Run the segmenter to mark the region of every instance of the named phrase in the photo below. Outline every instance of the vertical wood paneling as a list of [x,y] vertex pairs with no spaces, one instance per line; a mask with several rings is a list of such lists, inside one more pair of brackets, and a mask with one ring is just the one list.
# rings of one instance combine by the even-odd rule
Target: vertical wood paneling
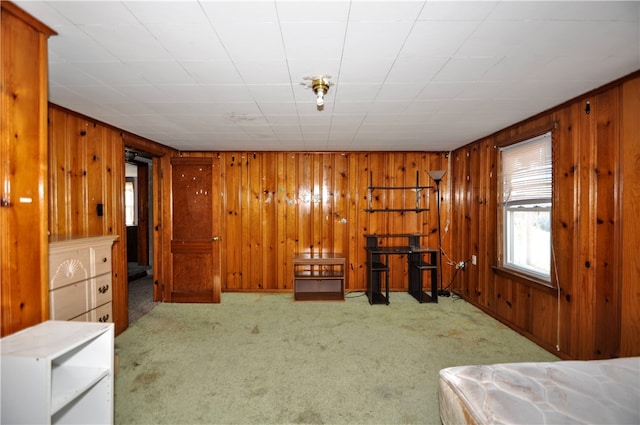
[[618,196],[619,192],[618,178],[619,150],[619,130],[618,121],[612,118],[619,116],[620,101],[618,87],[597,95],[594,113],[595,125],[594,131],[595,161],[594,177],[595,203],[595,233],[594,272],[595,308],[594,327],[602,331],[595,332],[594,351],[593,357],[604,358],[618,357],[620,340],[619,324],[620,320],[620,301],[619,274],[620,266],[618,262],[620,257],[619,244],[620,237]]
[[640,77],[622,84],[621,139],[622,137],[620,161],[622,202],[620,219],[622,239],[620,249],[621,278],[620,282],[621,300],[621,333],[620,356],[640,356],[640,291],[639,287],[640,275],[640,222],[638,215],[640,208],[640,154],[640,119]]
[[[480,141],[456,150],[453,154],[453,231],[454,251],[478,255],[478,266],[467,266],[462,278],[460,292],[466,299],[549,350],[565,358],[590,359],[640,354],[640,340],[637,323],[640,316],[640,268],[634,254],[624,254],[636,252],[640,233],[635,224],[638,208],[625,210],[625,205],[637,206],[639,194],[628,186],[630,181],[636,181],[640,162],[638,153],[640,97],[638,88],[640,77],[636,75],[626,81],[586,95]],[[553,189],[552,236],[553,240],[552,281],[558,288],[543,286],[494,269],[502,249],[498,244],[496,223],[501,221],[494,214],[498,197],[495,169],[497,152],[489,147],[497,141],[512,139],[549,126],[554,119],[557,123],[553,143],[554,184]],[[590,114],[585,111],[586,101],[590,102]]]

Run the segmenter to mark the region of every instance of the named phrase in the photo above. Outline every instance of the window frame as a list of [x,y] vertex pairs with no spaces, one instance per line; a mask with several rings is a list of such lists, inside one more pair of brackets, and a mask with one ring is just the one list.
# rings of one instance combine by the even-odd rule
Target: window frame
[[[528,282],[549,287],[556,287],[553,270],[554,265],[553,254],[553,220],[555,184],[554,162],[553,157],[556,137],[555,130],[555,124],[540,128],[508,138],[495,146],[498,150],[497,156],[498,170],[497,186],[497,221],[496,226],[497,234],[496,271],[509,275]],[[518,201],[512,204],[510,208],[504,204],[503,197],[504,190],[503,183],[503,167],[501,150],[512,145],[530,141],[550,132],[551,154],[551,194],[549,198],[537,199],[530,202],[526,201]],[[520,205],[539,203],[543,201],[550,206],[541,207],[537,210],[549,210],[549,243],[549,274],[539,273],[530,269],[507,263],[508,245],[507,214],[512,211]]]

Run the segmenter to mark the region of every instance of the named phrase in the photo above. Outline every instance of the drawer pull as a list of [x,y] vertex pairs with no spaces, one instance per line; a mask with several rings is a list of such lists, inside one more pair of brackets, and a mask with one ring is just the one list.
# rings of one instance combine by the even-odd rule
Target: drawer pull
[[109,319],[109,314],[107,314],[98,319],[99,322],[107,322]]
[[105,257],[102,259],[103,264],[104,263],[106,263],[108,259]]
[[98,287],[98,291],[102,294],[106,293],[109,289],[109,285],[105,285],[103,286],[99,288]]

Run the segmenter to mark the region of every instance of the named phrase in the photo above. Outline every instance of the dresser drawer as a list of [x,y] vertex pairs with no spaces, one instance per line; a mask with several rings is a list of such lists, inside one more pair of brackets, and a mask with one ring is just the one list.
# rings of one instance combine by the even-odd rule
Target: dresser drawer
[[90,308],[89,295],[89,284],[87,280],[82,282],[74,283],[61,288],[56,289],[50,292],[50,315],[52,320],[68,320],[73,318],[86,312]]
[[81,248],[52,254],[49,261],[50,279],[49,285],[50,289],[54,289],[62,287],[72,283],[84,280],[88,278],[90,274],[90,253],[88,248]]
[[112,301],[112,286],[111,275],[110,273],[91,279],[92,283],[92,307],[97,307],[106,303]]
[[112,303],[110,302],[96,308],[89,312],[91,316],[90,320],[93,322],[106,322],[110,323],[113,322],[112,311]]
[[110,245],[108,246],[103,246],[91,248],[93,258],[94,270],[94,275],[99,275],[107,273],[111,271],[111,254],[112,250]]

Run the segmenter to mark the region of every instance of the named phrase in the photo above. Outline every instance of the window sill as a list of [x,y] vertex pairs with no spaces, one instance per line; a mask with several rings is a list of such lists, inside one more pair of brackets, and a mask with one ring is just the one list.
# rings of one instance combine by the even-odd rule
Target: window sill
[[529,286],[539,289],[546,289],[555,292],[556,288],[549,282],[543,279],[523,273],[519,272],[515,270],[503,267],[497,266],[492,266],[493,271],[498,275],[512,279]]

